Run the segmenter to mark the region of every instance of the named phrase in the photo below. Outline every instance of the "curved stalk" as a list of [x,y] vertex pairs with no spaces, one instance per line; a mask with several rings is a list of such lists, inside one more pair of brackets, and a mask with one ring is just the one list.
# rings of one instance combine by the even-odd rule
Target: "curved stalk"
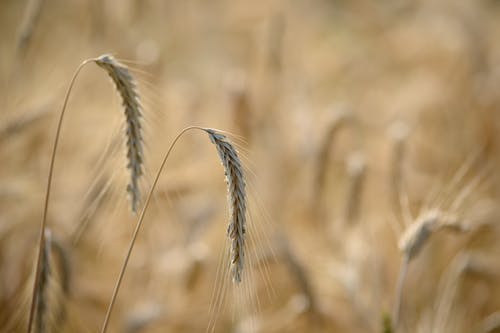
[[112,310],[116,301],[117,295],[123,279],[129,260],[139,232],[144,220],[145,213],[148,207],[162,171],[170,154],[178,140],[188,131],[195,129],[206,131],[206,129],[198,126],[191,126],[183,129],[175,138],[168,149],[158,170],[139,217],[134,230],[126,256],[117,280],[115,284],[109,305],[106,314],[101,331],[101,333],[105,333],[107,329],[109,322]]
[[33,292],[28,322],[27,333],[30,333],[32,328],[36,303],[38,298],[37,287],[40,279],[41,263],[45,239],[44,232],[47,222],[48,203],[50,198],[53,174],[56,153],[58,146],[62,125],[70,93],[73,87],[79,73],[86,64],[95,61],[95,58],[84,60],[75,71],[67,91],[65,97],[59,118],[52,150],[47,183],[43,213],[40,226],[39,243],[38,253],[35,272],[35,276],[33,288]]

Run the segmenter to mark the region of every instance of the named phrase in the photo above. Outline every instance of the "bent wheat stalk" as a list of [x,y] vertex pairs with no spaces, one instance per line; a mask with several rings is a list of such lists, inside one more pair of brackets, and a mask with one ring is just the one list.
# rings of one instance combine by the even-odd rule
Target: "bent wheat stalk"
[[168,158],[179,139],[187,132],[191,130],[200,130],[206,132],[212,142],[216,147],[220,159],[224,167],[226,176],[226,181],[228,189],[228,201],[230,205],[230,220],[227,232],[232,242],[231,251],[231,259],[233,282],[237,283],[241,282],[244,262],[245,235],[246,233],[246,201],[245,180],[242,166],[237,152],[234,147],[223,134],[216,130],[195,126],[191,126],[182,130],[174,139],[164,156],[145,201],[136,224],[125,258],[118,277],[115,284],[102,327],[101,333],[105,333],[109,324],[110,317],[134,246],[139,232],[144,221],[144,217],[161,174]]
[[55,158],[59,142],[60,135],[69,97],[77,77],[80,72],[86,64],[94,62],[107,71],[115,83],[116,88],[122,97],[125,110],[127,129],[126,133],[128,152],[127,150],[128,164],[127,168],[131,169],[131,181],[128,187],[128,192],[131,193],[131,200],[132,210],[135,211],[139,200],[138,180],[142,173],[142,141],[140,120],[141,116],[141,109],[134,79],[131,75],[127,67],[119,63],[111,55],[104,55],[97,58],[91,58],[83,61],[75,71],[65,96],[57,125],[50,161],[44,205],[40,227],[39,245],[35,272],[35,276],[30,310],[27,329],[27,333],[31,332],[38,296],[36,291],[40,280],[41,263],[45,240],[44,232],[47,222],[48,205],[50,198]]
[[40,228],[39,241],[38,255],[36,264],[35,275],[32,298],[27,328],[27,332],[30,333],[33,325],[34,314],[38,296],[37,289],[40,282],[40,275],[42,258],[44,250],[45,236],[45,232],[49,199],[50,199],[52,181],[55,158],[60,136],[63,121],[70,93],[75,82],[78,74],[86,64],[93,61],[95,59],[88,59],[83,61],[76,70],[72,78],[64,99],[63,106],[58,121],[50,162],[45,199]]

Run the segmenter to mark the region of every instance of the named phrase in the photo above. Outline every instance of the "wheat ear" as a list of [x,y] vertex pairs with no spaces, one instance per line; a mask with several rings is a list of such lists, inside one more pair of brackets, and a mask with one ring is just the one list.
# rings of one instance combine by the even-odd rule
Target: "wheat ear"
[[124,65],[120,63],[111,55],[102,55],[95,60],[96,64],[106,71],[114,83],[122,99],[126,121],[127,155],[128,162],[127,167],[130,171],[130,181],[127,187],[127,191],[130,196],[132,212],[136,212],[140,200],[139,179],[142,174],[143,158],[143,144],[141,120],[142,116],[142,109],[135,81],[128,68]]
[[187,132],[191,130],[200,130],[207,133],[212,141],[216,146],[226,172],[226,178],[228,185],[229,197],[231,213],[231,220],[227,231],[229,236],[232,240],[231,259],[231,263],[233,266],[233,281],[237,282],[241,281],[241,274],[243,269],[245,228],[246,202],[245,183],[241,164],[237,153],[233,146],[224,135],[215,130],[196,126],[191,126],[182,130],[174,139],[164,156],[142,208],[138,219],[123,263],[120,272],[116,281],[101,330],[101,333],[106,333],[111,314],[113,308],[134,246],[139,232],[144,221],[144,217],[161,174],[168,158],[175,145],[182,136]]
[[230,220],[227,232],[232,242],[231,251],[231,263],[232,267],[233,281],[237,283],[241,282],[241,276],[244,264],[245,232],[246,234],[246,185],[242,166],[236,150],[224,135],[208,128],[207,132],[211,141],[216,147],[220,159],[224,167],[228,192],[228,200],[230,208]]

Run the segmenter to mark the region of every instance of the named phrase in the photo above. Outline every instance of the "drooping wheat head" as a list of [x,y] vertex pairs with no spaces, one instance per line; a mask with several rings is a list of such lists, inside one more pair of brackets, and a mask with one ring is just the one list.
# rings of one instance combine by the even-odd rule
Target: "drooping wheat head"
[[128,162],[127,167],[130,171],[130,181],[127,187],[127,192],[129,193],[131,202],[131,209],[135,214],[140,200],[139,179],[143,173],[142,169],[143,165],[143,143],[141,119],[142,117],[142,109],[135,81],[127,66],[120,63],[111,55],[102,55],[95,60],[96,64],[106,71],[114,83],[122,99],[126,121],[127,155]]
[[245,248],[246,218],[246,184],[242,166],[237,152],[233,145],[228,140],[226,136],[211,129],[206,129],[211,141],[216,147],[220,159],[223,165],[225,172],[228,191],[228,199],[230,211],[230,220],[227,231],[228,236],[232,242],[231,249],[231,260],[233,281],[237,283],[241,282],[244,264]]

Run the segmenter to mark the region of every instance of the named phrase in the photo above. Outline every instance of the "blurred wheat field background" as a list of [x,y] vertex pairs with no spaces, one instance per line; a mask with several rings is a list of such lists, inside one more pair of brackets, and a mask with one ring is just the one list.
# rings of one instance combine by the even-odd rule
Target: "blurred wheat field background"
[[[193,125],[219,129],[236,145],[246,176],[248,203],[247,251],[241,286],[222,274],[232,245],[227,234],[229,216],[223,167],[206,134],[190,133],[178,141],[159,180],[130,260],[109,326],[109,332],[387,332],[500,332],[500,177],[500,2],[493,0],[347,1],[337,0],[291,1],[24,0],[0,2],[0,155],[0,332],[26,332],[37,256],[38,238],[52,145],[58,117],[71,76],[82,61],[110,53],[134,75],[143,108],[143,175],[140,181],[139,212],[167,148],[182,129]],[[91,63],[82,70],[70,95],[57,154],[47,220],[43,303],[33,332],[99,332],[138,217],[129,210],[126,129],[120,95],[104,70]]]

